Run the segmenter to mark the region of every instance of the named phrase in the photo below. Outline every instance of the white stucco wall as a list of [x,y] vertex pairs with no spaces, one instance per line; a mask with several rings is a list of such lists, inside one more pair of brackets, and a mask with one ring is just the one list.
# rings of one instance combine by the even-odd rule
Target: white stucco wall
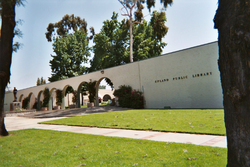
[[[146,100],[146,108],[162,108],[165,106],[169,106],[173,108],[222,108],[222,92],[217,62],[218,56],[218,49],[217,42],[184,50],[161,56],[156,58],[145,60],[140,63],[141,75],[141,83],[143,87]],[[199,74],[199,77],[196,75]]]
[[[218,46],[217,42],[207,44],[172,53],[141,61],[106,69],[104,69],[104,75],[99,71],[47,84],[21,90],[18,90],[17,95],[18,100],[22,94],[25,98],[32,92],[36,98],[40,92],[47,86],[50,90],[55,89],[59,89],[63,90],[68,84],[76,90],[82,82],[96,81],[100,82],[105,77],[109,78],[113,83],[116,90],[121,85],[130,85],[134,89],[143,91],[146,102],[146,108],[162,108],[165,106],[169,106],[173,108],[223,108],[222,101],[222,92],[217,62],[218,56]],[[5,94],[5,110],[9,109],[9,105],[13,100],[13,95],[12,92]],[[201,73],[204,76],[200,76]]]
[[10,91],[9,91],[5,93],[4,106],[4,111],[9,111],[10,107],[10,103],[13,102],[14,98],[13,93]]

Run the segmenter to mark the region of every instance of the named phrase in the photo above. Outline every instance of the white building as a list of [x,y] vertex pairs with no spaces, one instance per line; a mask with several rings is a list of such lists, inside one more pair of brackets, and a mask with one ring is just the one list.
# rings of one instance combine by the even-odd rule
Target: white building
[[[218,58],[218,42],[213,42],[207,44],[194,47],[171,53],[148,59],[99,71],[67,79],[21,90],[18,90],[17,95],[18,101],[21,101],[25,97],[29,97],[33,96],[41,100],[41,94],[45,87],[49,88],[51,95],[55,89],[61,89],[65,92],[68,86],[72,86],[77,91],[84,82],[97,81],[97,89],[102,79],[108,78],[113,82],[115,90],[121,85],[130,85],[134,89],[142,91],[146,100],[145,108],[163,108],[168,105],[172,108],[223,108],[222,99],[222,91],[220,79],[220,75],[217,62]],[[10,103],[13,101],[13,96],[12,92],[7,92],[5,96],[5,110],[9,110]],[[50,102],[50,110],[52,107],[52,102]],[[61,107],[65,108],[65,102]]]

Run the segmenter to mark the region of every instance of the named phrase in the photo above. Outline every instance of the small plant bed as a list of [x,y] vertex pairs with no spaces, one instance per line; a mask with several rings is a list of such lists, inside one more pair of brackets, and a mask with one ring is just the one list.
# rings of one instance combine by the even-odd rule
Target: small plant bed
[[226,166],[227,156],[227,149],[223,148],[212,147],[191,145],[192,144],[181,144],[132,139],[98,136],[64,132],[45,130],[38,130],[32,129],[30,130],[11,131],[9,136],[0,138],[0,160],[1,166],[60,166],[70,167],[85,166],[104,166],[117,167],[146,166],[160,167],[165,166],[187,167],[196,166],[209,167],[213,166],[220,167]]
[[42,123],[49,124],[81,126],[98,127],[109,128],[130,129],[143,130],[164,131],[169,132],[192,133],[205,134],[226,135],[225,127],[224,122],[224,114],[223,109],[182,109],[160,110],[133,110],[112,112],[106,113],[102,113],[72,117],[68,118],[44,122]]

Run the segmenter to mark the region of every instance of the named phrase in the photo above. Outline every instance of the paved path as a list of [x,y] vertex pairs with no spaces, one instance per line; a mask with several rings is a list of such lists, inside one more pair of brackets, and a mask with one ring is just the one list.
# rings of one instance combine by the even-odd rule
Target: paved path
[[113,129],[102,128],[84,127],[69,126],[59,125],[54,125],[36,124],[39,122],[63,118],[66,117],[44,117],[40,118],[24,117],[13,116],[11,117],[7,116],[5,119],[5,124],[8,131],[18,130],[25,129],[42,129],[63,131],[86,134],[101,135],[106,136],[121,137],[137,139],[143,139],[157,141],[169,142],[184,143],[200,145],[227,148],[227,142],[225,136],[205,135],[200,135],[180,133],[161,132],[145,131],[135,130]]

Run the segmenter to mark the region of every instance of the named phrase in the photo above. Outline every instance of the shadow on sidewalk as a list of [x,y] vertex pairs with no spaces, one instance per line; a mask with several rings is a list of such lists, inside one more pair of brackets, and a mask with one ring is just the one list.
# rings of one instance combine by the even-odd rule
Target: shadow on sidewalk
[[101,107],[83,108],[68,109],[62,110],[43,111],[39,111],[31,113],[28,113],[23,115],[19,115],[19,117],[36,118],[45,118],[62,117],[69,117],[79,115],[89,114],[98,113],[108,112],[117,111],[132,110],[128,108],[124,108],[113,106],[103,106]]

